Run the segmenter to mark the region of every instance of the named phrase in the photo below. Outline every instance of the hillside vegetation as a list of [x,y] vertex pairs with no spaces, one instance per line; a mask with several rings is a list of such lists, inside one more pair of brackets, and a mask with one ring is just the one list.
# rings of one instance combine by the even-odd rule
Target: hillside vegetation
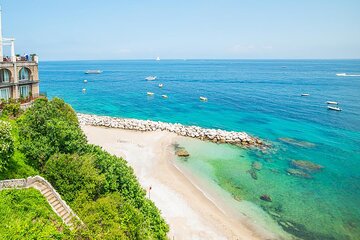
[[[13,115],[4,113],[0,125],[4,125],[10,135],[13,145],[9,152],[9,156],[4,159],[0,158],[0,179],[21,178],[32,175],[39,174],[46,178],[84,222],[85,226],[74,230],[71,234],[65,236],[78,239],[166,239],[166,235],[169,229],[153,202],[145,197],[146,193],[141,187],[134,174],[132,168],[128,166],[125,160],[112,155],[106,152],[99,147],[88,144],[85,136],[80,127],[75,113],[72,108],[61,99],[56,98],[50,101],[46,99],[38,99],[33,106],[15,119]],[[0,145],[5,143],[0,137]],[[60,234],[60,239],[66,237]],[[27,211],[32,211],[30,207]]]

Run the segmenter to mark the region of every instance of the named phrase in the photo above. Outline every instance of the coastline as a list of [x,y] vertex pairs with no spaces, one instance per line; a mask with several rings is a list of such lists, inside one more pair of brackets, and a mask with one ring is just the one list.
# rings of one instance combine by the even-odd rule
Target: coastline
[[[176,165],[173,144],[180,138],[185,138],[166,131],[151,131],[145,132],[95,126],[87,126],[82,123],[82,128],[88,138],[89,142],[100,146],[110,153],[125,158],[133,169],[141,184],[147,191],[148,196],[153,200],[170,226],[169,238],[186,239],[192,238],[199,239],[284,239],[288,238],[286,233],[279,235],[268,229],[264,222],[255,221],[244,214],[235,214],[233,206],[227,206],[228,201],[223,201],[224,194],[209,187],[207,183],[189,172]],[[246,207],[251,208],[251,203],[243,201]],[[152,189],[149,194],[150,185]]]

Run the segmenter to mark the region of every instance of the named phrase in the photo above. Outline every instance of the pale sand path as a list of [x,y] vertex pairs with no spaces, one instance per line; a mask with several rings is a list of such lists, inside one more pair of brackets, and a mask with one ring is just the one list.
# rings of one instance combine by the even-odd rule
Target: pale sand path
[[128,130],[88,126],[81,126],[87,137],[89,142],[100,146],[110,153],[119,156],[124,157],[133,168],[142,186],[146,189],[152,188],[150,197],[161,211],[163,216],[170,226],[169,239],[184,239],[279,239],[272,234],[259,229],[255,232],[253,227],[249,227],[248,223],[235,218],[219,208],[211,201],[173,163],[174,155],[171,145],[178,136],[172,133],[159,131],[155,132],[139,132]]

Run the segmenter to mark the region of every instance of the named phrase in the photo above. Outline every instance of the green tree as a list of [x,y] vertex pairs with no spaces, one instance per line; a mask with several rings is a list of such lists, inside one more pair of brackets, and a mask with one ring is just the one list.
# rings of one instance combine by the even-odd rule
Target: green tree
[[86,195],[85,199],[89,200],[98,198],[97,197],[101,194],[105,179],[103,175],[99,174],[99,170],[95,168],[93,158],[88,155],[79,156],[78,154],[56,154],[47,161],[44,170],[46,177],[62,196],[67,201],[73,202],[81,193]]
[[2,105],[2,114],[6,116],[15,117],[16,117],[22,112],[20,107],[20,103],[13,99],[9,99],[7,102],[3,102]]
[[26,111],[18,120],[19,132],[19,136],[21,144],[21,150],[32,165],[39,169],[42,169],[49,157],[55,153],[71,153],[80,152],[87,144],[85,136],[79,126],[76,114],[72,108],[62,100],[55,97],[51,102],[46,99],[37,99],[31,108]]
[[0,172],[2,172],[7,166],[14,153],[14,141],[11,135],[11,126],[8,122],[0,120]]

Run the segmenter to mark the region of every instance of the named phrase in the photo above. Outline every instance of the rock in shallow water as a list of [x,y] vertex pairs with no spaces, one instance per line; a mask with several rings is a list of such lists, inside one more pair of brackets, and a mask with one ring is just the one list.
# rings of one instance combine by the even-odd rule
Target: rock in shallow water
[[178,148],[180,149],[176,150],[176,155],[180,157],[188,157],[191,155],[183,148]]
[[260,170],[262,169],[262,165],[259,161],[256,161],[252,162],[252,168],[259,171]]
[[277,139],[288,144],[290,144],[296,146],[308,148],[309,148],[317,146],[313,143],[308,142],[304,141],[302,141],[286,137],[284,138],[279,138]]
[[290,168],[286,170],[288,174],[295,176],[309,179],[313,177],[309,174],[299,169],[294,169]]
[[260,197],[261,200],[269,202],[272,202],[272,200],[270,196],[266,194],[262,195]]
[[290,164],[294,167],[305,170],[311,172],[313,172],[321,170],[324,168],[323,166],[313,163],[309,161],[303,160],[291,160]]

